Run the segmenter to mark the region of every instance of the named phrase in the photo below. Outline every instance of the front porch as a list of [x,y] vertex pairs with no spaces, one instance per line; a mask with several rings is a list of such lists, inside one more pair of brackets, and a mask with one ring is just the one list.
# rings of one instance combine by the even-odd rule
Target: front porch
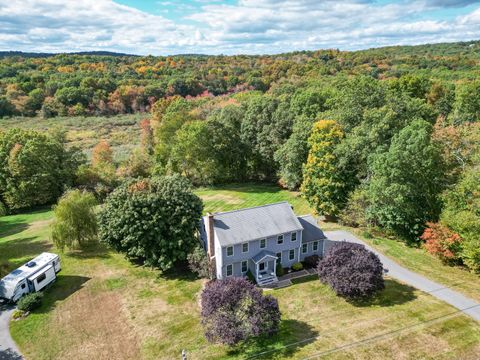
[[269,285],[277,282],[276,270],[277,262],[278,257],[272,252],[266,250],[265,249],[252,258],[254,265],[254,269],[253,274],[258,285],[263,286]]

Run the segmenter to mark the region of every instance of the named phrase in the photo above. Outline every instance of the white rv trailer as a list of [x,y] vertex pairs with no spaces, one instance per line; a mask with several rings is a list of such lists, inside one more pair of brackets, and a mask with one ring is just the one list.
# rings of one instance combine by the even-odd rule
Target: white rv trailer
[[26,294],[39,291],[56,279],[56,275],[61,269],[60,259],[58,255],[51,253],[44,252],[24,265],[12,272],[0,280],[0,297],[12,302],[15,302]]

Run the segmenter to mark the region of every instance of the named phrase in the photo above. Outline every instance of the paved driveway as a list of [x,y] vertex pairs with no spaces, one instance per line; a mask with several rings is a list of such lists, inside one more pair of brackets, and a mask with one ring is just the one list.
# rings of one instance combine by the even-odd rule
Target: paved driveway
[[335,241],[344,241],[359,243],[364,245],[370,250],[377,254],[385,267],[389,270],[389,276],[425,292],[455,307],[480,322],[480,304],[445,286],[430,280],[401,266],[392,260],[372,248],[349,232],[345,231],[326,231],[325,234],[328,239]]
[[19,351],[11,337],[9,331],[9,323],[14,307],[10,305],[5,305],[0,302],[0,360],[18,360],[23,359]]

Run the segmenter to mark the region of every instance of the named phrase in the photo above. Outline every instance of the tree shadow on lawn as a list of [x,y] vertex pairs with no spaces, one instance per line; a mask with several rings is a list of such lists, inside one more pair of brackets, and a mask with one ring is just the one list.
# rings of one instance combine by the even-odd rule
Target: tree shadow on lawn
[[63,275],[59,274],[58,277],[54,283],[43,290],[44,296],[43,301],[43,305],[39,309],[34,311],[34,313],[47,313],[54,309],[57,302],[64,300],[82,288],[86,282],[90,280],[91,278],[83,276],[71,275]]
[[211,186],[203,187],[198,190],[226,191],[232,191],[240,193],[257,193],[260,191],[263,193],[276,193],[282,191],[282,187],[281,189],[277,184],[266,181],[264,182],[257,182],[237,183],[223,184]]
[[348,302],[353,305],[359,307],[380,306],[385,307],[404,304],[414,300],[418,297],[415,294],[415,288],[405,284],[398,282],[393,279],[385,279],[385,289],[377,293],[374,297],[368,299],[352,300]]
[[13,261],[8,259],[23,258],[32,258],[38,255],[43,252],[51,250],[52,246],[51,242],[45,241],[38,241],[38,237],[27,237],[5,242],[0,244],[0,262],[8,260],[14,268],[23,265],[24,261]]
[[9,236],[17,234],[25,230],[30,226],[27,222],[12,222],[14,223],[2,221],[0,218],[0,238]]
[[159,277],[163,278],[167,280],[173,280],[194,281],[198,280],[198,276],[190,270],[186,261],[184,262],[179,262],[175,264],[172,268],[166,271],[160,273]]
[[69,251],[66,255],[73,258],[78,259],[90,259],[94,258],[103,259],[107,259],[111,257],[108,247],[101,243],[93,243],[81,249]]
[[281,320],[280,330],[278,334],[271,336],[264,336],[250,339],[235,346],[230,349],[227,354],[233,356],[244,355],[241,357],[248,359],[254,358],[263,359],[269,359],[292,356],[299,349],[315,341],[318,336],[318,332],[307,323],[291,319]]

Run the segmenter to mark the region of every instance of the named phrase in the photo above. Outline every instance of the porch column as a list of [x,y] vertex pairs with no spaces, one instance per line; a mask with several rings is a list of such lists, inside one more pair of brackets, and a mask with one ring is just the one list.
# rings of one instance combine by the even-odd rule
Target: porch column
[[259,278],[259,265],[260,264],[256,263],[255,262],[256,272],[255,276],[258,281]]
[[276,271],[277,259],[274,259],[274,264],[273,271],[274,269],[273,273],[274,271],[274,276],[276,276]]

